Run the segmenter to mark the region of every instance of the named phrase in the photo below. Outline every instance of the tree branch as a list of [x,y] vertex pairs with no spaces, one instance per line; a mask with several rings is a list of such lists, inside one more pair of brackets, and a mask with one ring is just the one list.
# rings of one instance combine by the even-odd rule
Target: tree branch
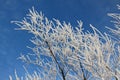
[[63,69],[61,68],[55,56],[52,51],[48,42],[49,41],[45,41],[48,46],[48,48],[50,52],[51,55],[55,61],[58,66],[59,69],[62,76],[63,80],[66,80],[65,77]]

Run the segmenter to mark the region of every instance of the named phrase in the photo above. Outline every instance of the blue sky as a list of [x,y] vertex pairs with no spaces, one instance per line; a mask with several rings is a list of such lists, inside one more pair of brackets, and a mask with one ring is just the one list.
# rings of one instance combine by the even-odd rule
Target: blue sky
[[19,75],[23,75],[24,71],[23,67],[21,66],[25,63],[23,63],[19,60],[16,59],[20,56],[20,53],[25,53],[29,52],[29,49],[26,48],[26,46],[30,46],[31,44],[28,40],[32,37],[27,32],[23,31],[17,31],[13,29],[19,27],[14,24],[11,24],[10,21],[17,20],[22,20],[28,13],[28,9],[31,9],[34,5],[34,8],[38,11],[42,11],[46,17],[47,16],[50,19],[55,18],[61,20],[59,21],[64,21],[69,22],[74,26],[78,25],[77,24],[76,20],[82,20],[84,23],[84,27],[86,30],[90,30],[89,28],[89,24],[91,24],[103,32],[107,32],[107,30],[105,30],[105,26],[113,27],[113,26],[110,22],[111,18],[107,16],[107,13],[112,12],[118,12],[117,9],[116,4],[120,4],[120,0],[0,0],[0,80],[8,80],[8,76],[13,74],[15,69],[16,69],[19,74]]

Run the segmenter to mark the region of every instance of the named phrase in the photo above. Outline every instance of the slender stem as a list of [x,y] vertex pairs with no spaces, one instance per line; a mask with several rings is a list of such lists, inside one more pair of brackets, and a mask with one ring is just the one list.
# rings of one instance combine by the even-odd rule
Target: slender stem
[[85,72],[84,72],[82,64],[78,56],[77,56],[79,61],[81,70],[83,74],[83,80],[87,80],[86,75],[85,77]]
[[45,41],[48,46],[48,48],[50,52],[50,53],[58,66],[59,69],[62,76],[63,80],[66,80],[65,77],[63,69],[61,68],[57,60],[50,47],[50,46],[47,41]]
[[83,80],[87,80],[85,76],[85,75],[82,64],[80,61],[80,65],[83,75]]

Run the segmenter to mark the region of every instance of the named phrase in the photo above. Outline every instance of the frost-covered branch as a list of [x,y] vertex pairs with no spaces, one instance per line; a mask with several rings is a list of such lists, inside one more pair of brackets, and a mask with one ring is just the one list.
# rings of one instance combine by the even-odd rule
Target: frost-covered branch
[[[109,28],[107,29],[110,29],[112,33],[116,35],[117,36],[118,36],[119,41],[120,39],[120,13],[108,13],[108,16],[112,17],[114,20],[115,21],[110,21],[114,23],[115,27],[115,29]],[[120,5],[116,5],[118,6],[118,10],[120,10]]]
[[[97,29],[94,26],[90,25],[90,28],[92,28],[93,32],[88,32],[90,31],[85,32],[82,27],[83,23],[80,21],[78,21],[78,26],[74,27],[69,23],[64,22],[62,23],[58,20],[56,19],[50,20],[41,13],[42,12],[39,13],[33,9],[34,10],[30,10],[30,14],[28,14],[26,18],[23,19],[23,21],[14,21],[12,22],[18,25],[20,30],[26,30],[35,36],[30,40],[34,45],[33,49],[29,47],[33,52],[33,54],[23,55],[22,56],[18,58],[27,63],[36,65],[40,67],[43,71],[39,72],[38,75],[40,74],[40,76],[34,75],[35,74],[29,76],[34,80],[56,80],[57,78],[58,77],[63,80],[98,80],[96,79],[105,80],[110,80],[114,78],[118,80],[120,79],[120,65],[120,56],[120,47],[118,44],[116,48],[116,42],[112,40],[110,36],[106,33],[102,33]],[[38,77],[38,79],[35,79],[32,76]],[[41,78],[41,73],[43,75]],[[28,76],[29,77],[28,75],[26,79],[27,80]],[[12,79],[12,77],[9,78]]]

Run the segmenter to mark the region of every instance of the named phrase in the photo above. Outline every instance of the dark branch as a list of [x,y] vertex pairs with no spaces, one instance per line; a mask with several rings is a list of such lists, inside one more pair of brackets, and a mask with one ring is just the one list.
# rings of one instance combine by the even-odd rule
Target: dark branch
[[49,43],[46,41],[45,41],[48,46],[48,48],[50,52],[51,55],[55,61],[58,66],[59,69],[62,76],[63,80],[66,80],[65,77],[63,69],[61,68],[55,56],[50,47]]

